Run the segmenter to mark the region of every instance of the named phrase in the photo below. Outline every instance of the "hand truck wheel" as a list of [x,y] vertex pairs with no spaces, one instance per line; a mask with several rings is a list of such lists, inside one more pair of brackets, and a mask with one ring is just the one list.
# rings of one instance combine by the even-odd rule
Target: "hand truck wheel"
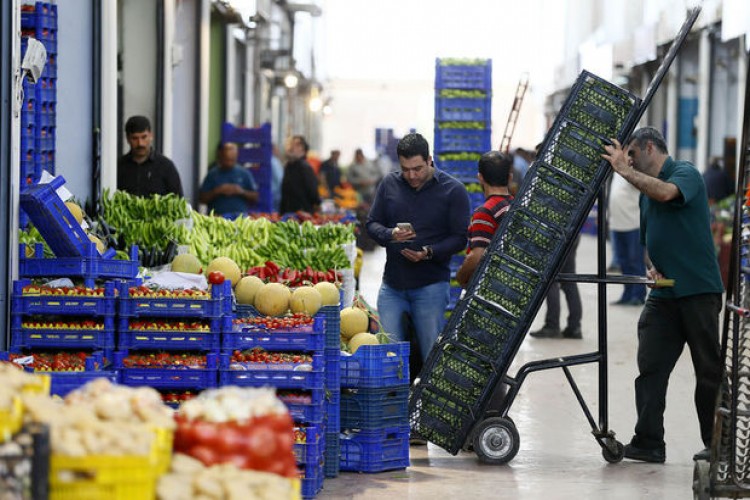
[[493,417],[484,420],[478,425],[474,433],[473,445],[474,451],[477,455],[481,463],[496,465],[501,465],[506,463],[513,459],[519,450],[520,438],[517,430],[513,422],[505,418]]
[[609,463],[618,463],[623,460],[624,452],[624,445],[620,442],[614,439],[608,439],[605,441],[605,445],[602,449],[602,455],[605,460]]
[[710,500],[710,462],[703,460],[698,460],[694,462],[693,485],[694,500]]

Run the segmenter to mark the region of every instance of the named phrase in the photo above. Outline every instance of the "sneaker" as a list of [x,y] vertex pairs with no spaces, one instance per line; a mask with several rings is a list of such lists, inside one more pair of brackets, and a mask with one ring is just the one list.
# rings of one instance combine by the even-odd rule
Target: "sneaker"
[[665,448],[659,448],[649,449],[637,447],[631,444],[627,444],[624,448],[624,457],[629,459],[652,463],[664,463],[666,458]]
[[695,461],[702,460],[706,461],[710,460],[710,452],[709,448],[704,448],[704,449],[698,452],[693,456],[693,460]]
[[554,328],[545,326],[539,330],[531,332],[530,333],[531,336],[537,338],[561,338],[562,334],[559,328]]
[[580,327],[572,328],[567,326],[562,332],[562,337],[570,339],[582,339],[582,332]]

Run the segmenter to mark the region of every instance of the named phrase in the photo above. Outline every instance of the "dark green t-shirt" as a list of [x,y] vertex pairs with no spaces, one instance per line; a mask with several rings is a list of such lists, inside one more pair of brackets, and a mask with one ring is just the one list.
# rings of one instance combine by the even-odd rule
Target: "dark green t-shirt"
[[653,289],[650,296],[662,298],[676,298],[705,293],[722,293],[724,289],[721,279],[716,253],[710,227],[710,217],[705,186],[701,175],[693,165],[687,162],[675,161],[669,156],[664,164],[658,177],[662,181],[676,185],[682,195],[673,200],[665,203],[658,202],[642,194],[640,198],[641,226],[641,241],[646,247],[654,267],[666,277],[675,280],[675,287]]

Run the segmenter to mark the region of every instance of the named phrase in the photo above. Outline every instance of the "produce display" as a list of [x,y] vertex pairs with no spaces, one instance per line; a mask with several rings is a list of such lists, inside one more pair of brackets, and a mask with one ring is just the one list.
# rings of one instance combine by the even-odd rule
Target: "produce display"
[[29,316],[25,319],[21,321],[21,329],[31,329],[38,330],[42,329],[51,330],[91,330],[96,331],[105,329],[104,322],[88,319],[77,319],[61,316]]
[[239,370],[268,369],[268,367],[263,365],[277,365],[272,368],[281,369],[296,369],[301,367],[293,365],[311,365],[313,361],[313,357],[309,354],[290,352],[270,352],[260,348],[255,348],[243,351],[237,350],[233,351],[231,358],[230,370]]
[[486,128],[486,124],[484,122],[476,121],[442,121],[438,123],[438,129],[450,129],[483,130]]
[[477,153],[469,152],[460,152],[456,153],[445,153],[437,155],[439,161],[469,161],[476,162],[481,158],[481,154]]
[[167,404],[177,404],[193,399],[198,395],[193,391],[187,390],[185,391],[161,391],[160,394],[163,402]]
[[210,332],[211,328],[210,324],[205,321],[190,321],[174,319],[152,318],[134,318],[129,321],[128,326],[128,330],[158,332],[183,331],[206,332]]
[[149,368],[172,369],[205,369],[207,366],[207,358],[205,353],[195,353],[183,352],[179,353],[157,352],[133,352],[128,354],[123,360],[123,366],[126,368]]
[[470,98],[483,99],[489,96],[484,91],[478,90],[448,89],[441,89],[439,93],[439,97],[444,98]]
[[195,288],[185,289],[179,289],[163,288],[154,284],[129,287],[129,295],[131,298],[184,299],[211,299],[210,291]]
[[272,261],[266,261],[264,265],[254,266],[246,271],[249,276],[256,276],[260,279],[266,282],[278,282],[291,287],[299,286],[310,283],[315,284],[322,282],[328,282],[332,283],[341,282],[343,279],[342,273],[334,269],[330,269],[322,271],[313,270],[310,266],[300,270],[287,267],[282,269],[279,265]]
[[59,372],[84,371],[86,367],[86,360],[90,357],[90,353],[81,351],[75,352],[59,351],[61,352],[54,352],[34,351],[36,352],[26,354],[18,353],[9,353],[9,360],[19,365],[32,369],[36,372]]
[[289,316],[281,317],[258,316],[242,318],[235,318],[232,323],[245,331],[264,330],[282,330],[287,331],[292,330],[299,332],[312,331],[312,326],[314,322],[314,318],[308,314],[302,313],[295,313]]
[[23,287],[22,291],[22,295],[27,296],[59,296],[57,295],[72,296],[101,297],[105,296],[105,288],[101,287],[93,288],[88,288],[83,286],[65,287],[53,287],[42,284],[36,284],[32,283]]

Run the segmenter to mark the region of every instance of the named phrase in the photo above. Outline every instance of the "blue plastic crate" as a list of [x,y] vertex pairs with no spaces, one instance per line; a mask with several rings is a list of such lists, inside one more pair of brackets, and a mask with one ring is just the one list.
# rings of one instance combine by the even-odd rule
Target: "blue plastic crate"
[[363,430],[341,435],[340,442],[341,453],[340,470],[347,471],[374,473],[405,468],[410,465],[409,456],[409,434],[410,430],[408,425],[404,425],[372,430]]
[[252,317],[259,316],[260,314],[255,307],[251,305],[242,304],[234,303],[233,306],[234,316],[238,318]]
[[[436,154],[451,152],[472,152],[483,153],[491,150],[491,129],[473,129],[435,128],[435,143],[434,150]],[[476,174],[472,177],[476,180]]]
[[451,286],[449,292],[450,293],[449,300],[448,308],[453,309],[460,299],[461,293],[463,290],[461,287]]
[[19,349],[34,348],[92,349],[102,349],[113,350],[115,345],[114,317],[104,317],[104,326],[103,330],[82,329],[25,328],[21,327],[21,316],[14,316],[11,331],[12,346]]
[[324,472],[322,464],[314,464],[310,463],[305,465],[301,473],[301,491],[303,499],[307,500],[315,497],[319,493],[323,486],[324,477]]
[[489,129],[489,123],[491,120],[491,97],[479,98],[455,98],[435,97],[435,121],[479,121],[486,122]]
[[[23,294],[24,287],[33,285],[29,279],[22,279],[14,282],[13,287],[12,306],[11,311],[16,314],[80,315],[97,316],[107,315],[114,316],[116,308],[115,283],[110,281],[104,284],[101,296],[58,295]],[[92,292],[95,289],[86,289]],[[60,291],[66,291],[62,287]]]
[[325,320],[325,348],[333,348],[340,349],[340,307],[333,305],[330,306],[325,306],[321,307],[320,312],[323,316]]
[[440,59],[436,59],[436,66],[435,89],[456,89],[479,90],[490,92],[492,89],[492,68],[491,59],[482,65],[440,65]]
[[212,318],[209,322],[210,331],[197,331],[188,329],[182,330],[160,330],[147,327],[140,329],[131,329],[130,324],[139,320],[121,316],[118,327],[118,349],[123,350],[127,349],[136,350],[181,350],[204,351],[218,351],[221,346],[221,332],[224,323],[232,321],[230,317]]
[[207,353],[207,367],[203,369],[186,369],[146,368],[129,368],[124,366],[123,361],[128,355],[128,351],[116,351],[114,355],[114,365],[119,373],[119,384],[133,386],[149,386],[158,389],[201,389],[217,387],[217,353]]
[[[220,358],[220,370],[219,375],[220,385],[234,385],[245,387],[271,386],[281,389],[298,389],[311,390],[324,388],[324,363],[322,354],[313,354],[312,371],[303,371],[300,366],[292,368],[288,365],[270,364],[256,364],[256,369],[242,369],[242,367],[251,367],[251,364],[240,364],[231,362],[231,353],[221,353]],[[240,369],[232,369],[233,366]]]
[[341,388],[379,388],[406,385],[410,384],[409,367],[409,342],[398,342],[391,344],[361,346],[353,356],[341,354],[340,358],[341,378]]
[[470,207],[473,213],[478,207],[483,205],[485,201],[484,193],[480,192],[469,192],[468,194],[470,203]]
[[341,423],[341,389],[335,390],[326,388],[325,397],[325,410],[326,432],[337,432],[342,428]]
[[111,383],[116,383],[118,379],[118,372],[110,370],[96,371],[51,373],[51,381],[50,394],[55,396],[64,397],[70,392],[81,387],[91,381],[102,378],[107,378]]
[[339,432],[328,432],[327,430],[325,440],[324,463],[324,472],[326,478],[338,477],[340,470],[340,463],[341,459],[340,446],[340,441]]
[[65,183],[64,178],[58,177],[46,184],[27,185],[21,192],[20,199],[20,205],[37,228],[51,249],[57,257],[87,257],[98,255],[95,244],[90,241],[86,233],[73,216],[63,201],[55,191]]
[[310,403],[290,402],[285,401],[284,397],[280,396],[294,421],[298,423],[312,423],[323,424],[325,417],[325,409],[324,405],[325,397],[325,393],[323,389],[314,389],[310,391]]
[[222,338],[222,350],[241,350],[261,347],[270,351],[323,351],[325,343],[324,320],[320,314],[315,317],[312,327],[301,332],[297,329],[266,330],[262,328],[245,328],[241,331],[235,331],[239,326],[234,324],[232,330],[224,334]]
[[155,317],[196,317],[213,318],[220,317],[225,311],[225,301],[231,301],[231,282],[226,280],[223,284],[211,285],[211,298],[193,299],[130,297],[130,287],[137,286],[137,282],[122,283],[120,287],[119,312],[121,316],[132,317],[150,316]]
[[323,458],[323,454],[325,446],[325,437],[322,426],[318,425],[313,425],[305,428],[306,439],[306,443],[294,443],[293,448],[297,464],[315,464],[319,465]]
[[[131,279],[138,274],[138,253],[136,245],[131,248],[130,260],[117,260],[100,256],[94,245],[92,249],[95,254],[88,257],[43,258],[43,245],[37,243],[34,248],[34,257],[26,258],[26,245],[20,243],[19,258],[19,276],[27,278],[42,277],[46,278],[59,277],[82,277],[87,288],[95,288],[95,280],[108,278]],[[31,219],[36,227],[36,221]]]
[[228,142],[236,142],[241,148],[250,145],[262,146],[267,144],[271,145],[271,123],[266,123],[257,128],[247,128],[237,127],[231,123],[225,122],[222,126],[222,140]]
[[409,387],[396,387],[380,389],[344,389],[341,394],[341,425],[343,429],[376,429],[401,425],[408,425],[408,407]]
[[477,161],[467,160],[437,160],[437,168],[449,174],[461,182],[468,183],[474,183],[478,181],[477,175],[478,171]]

